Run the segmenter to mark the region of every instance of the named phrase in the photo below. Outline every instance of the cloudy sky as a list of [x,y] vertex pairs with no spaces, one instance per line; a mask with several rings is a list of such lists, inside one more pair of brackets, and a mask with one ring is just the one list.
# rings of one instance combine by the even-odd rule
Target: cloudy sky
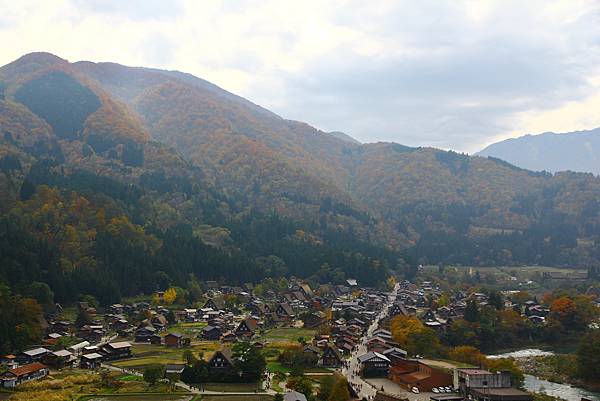
[[0,64],[5,64],[31,51],[48,51],[70,60],[112,61],[130,65],[175,69],[195,74],[247,98],[287,118],[305,121],[321,129],[343,131],[364,142],[393,141],[408,145],[428,145],[471,153],[494,141],[523,134],[550,131],[561,132],[600,127],[600,1],[534,1],[440,1],[370,1],[268,1],[54,0],[50,1],[0,0]]

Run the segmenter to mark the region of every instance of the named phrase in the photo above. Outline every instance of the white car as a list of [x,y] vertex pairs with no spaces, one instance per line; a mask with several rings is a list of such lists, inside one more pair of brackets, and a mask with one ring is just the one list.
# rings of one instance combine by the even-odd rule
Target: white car
[[434,387],[433,389],[432,387],[432,392],[437,394],[441,392],[440,391],[439,389]]
[[418,388],[417,387],[413,387],[411,390],[413,393],[418,394],[420,393]]

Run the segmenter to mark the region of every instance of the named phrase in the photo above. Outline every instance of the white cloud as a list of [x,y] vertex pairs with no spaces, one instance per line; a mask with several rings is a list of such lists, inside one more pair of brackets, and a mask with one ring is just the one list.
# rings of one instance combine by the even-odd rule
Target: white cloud
[[328,130],[343,130],[363,141],[390,140],[410,145],[431,145],[473,152],[493,139],[533,131],[590,128],[597,124],[599,86],[590,79],[600,75],[600,7],[596,1],[433,1],[381,1],[368,3],[357,1],[248,1],[242,2],[181,0],[175,2],[153,1],[108,1],[58,0],[50,2],[1,0],[0,41],[3,45],[0,63],[5,64],[30,51],[47,50],[69,60],[113,61],[125,64],[182,70],[202,77],[287,117],[302,120]]

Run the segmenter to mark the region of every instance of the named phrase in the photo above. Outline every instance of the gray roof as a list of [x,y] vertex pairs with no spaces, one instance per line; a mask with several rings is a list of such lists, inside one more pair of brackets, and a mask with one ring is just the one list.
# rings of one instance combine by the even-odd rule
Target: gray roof
[[183,364],[167,364],[165,367],[165,372],[168,373],[182,373],[185,368],[185,365]]
[[112,347],[114,349],[127,348],[131,347],[131,344],[129,342],[123,341],[121,342],[109,343],[108,345]]
[[284,401],[307,401],[307,399],[305,395],[299,392],[292,390],[285,393],[283,399],[284,397]]
[[376,358],[381,359],[385,361],[390,362],[389,358],[386,356],[380,353],[372,351],[370,351],[358,357],[358,362],[363,363],[372,359]]
[[82,358],[90,360],[97,359],[101,359],[103,356],[97,353],[92,353],[88,354],[82,355]]
[[63,349],[64,350],[60,350],[53,352],[54,355],[58,357],[64,357],[71,356],[72,354],[72,353],[68,351]]
[[44,348],[37,348],[29,350],[23,352],[23,354],[27,355],[31,357],[48,353],[50,352],[48,349]]
[[77,344],[73,345],[68,348],[71,350],[77,350],[81,349],[90,345],[91,344],[87,341],[84,341]]

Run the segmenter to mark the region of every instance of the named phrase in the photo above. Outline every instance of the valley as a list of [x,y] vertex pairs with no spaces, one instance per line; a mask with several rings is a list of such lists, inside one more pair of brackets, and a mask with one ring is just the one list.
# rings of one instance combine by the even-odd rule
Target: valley
[[[108,63],[71,62],[49,53],[30,53],[0,68],[0,348],[3,366],[0,377],[12,400],[78,399],[82,400],[145,399],[233,401],[251,398],[262,401],[304,396],[310,401],[449,399],[486,396],[479,387],[465,385],[468,380],[495,380],[495,398],[507,393],[521,401],[545,401],[536,381],[514,359],[485,357],[504,350],[540,347],[573,354],[571,378],[586,387],[594,383],[598,341],[592,328],[598,326],[600,262],[600,178],[585,173],[529,171],[493,157],[479,157],[427,147],[411,147],[389,142],[361,143],[337,132],[324,132],[301,122],[288,120],[197,77],[184,73]],[[574,401],[577,392],[550,393]]]

